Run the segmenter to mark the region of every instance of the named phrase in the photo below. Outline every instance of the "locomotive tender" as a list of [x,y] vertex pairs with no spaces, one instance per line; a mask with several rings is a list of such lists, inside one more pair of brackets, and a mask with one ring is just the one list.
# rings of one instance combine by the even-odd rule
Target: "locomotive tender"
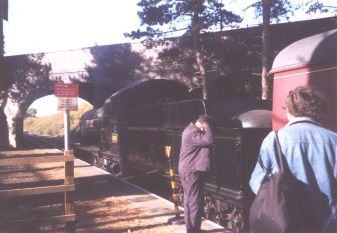
[[254,196],[248,186],[248,181],[257,159],[259,148],[263,138],[272,129],[278,129],[286,123],[284,110],[282,108],[286,96],[289,91],[300,85],[307,85],[319,88],[323,92],[329,95],[328,107],[331,111],[326,117],[326,126],[336,131],[337,117],[336,104],[337,50],[337,30],[332,30],[327,32],[312,36],[293,43],[280,52],[275,59],[271,73],[274,77],[273,112],[268,102],[254,99],[234,98],[212,99],[206,103],[200,99],[192,98],[186,86],[176,81],[161,79],[143,81],[118,91],[109,98],[101,109],[94,110],[81,118],[81,132],[84,137],[83,143],[94,142],[99,137],[100,153],[97,153],[97,159],[101,159],[108,170],[114,175],[128,175],[136,171],[155,172],[164,177],[168,177],[169,165],[164,153],[164,145],[171,145],[171,156],[176,174],[175,178],[180,190],[181,186],[177,170],[179,157],[181,134],[186,125],[197,118],[199,114],[208,114],[216,118],[215,142],[213,150],[211,170],[205,186],[205,217],[221,224],[226,228],[235,232],[249,232],[248,219],[249,207]]

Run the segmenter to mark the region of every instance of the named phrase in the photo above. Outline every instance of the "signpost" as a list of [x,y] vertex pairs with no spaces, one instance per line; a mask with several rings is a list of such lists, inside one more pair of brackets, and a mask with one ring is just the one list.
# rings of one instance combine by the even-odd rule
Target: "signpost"
[[[69,151],[69,134],[70,130],[69,111],[76,111],[78,108],[78,104],[77,100],[79,95],[79,84],[64,83],[54,82],[54,93],[58,100],[58,110],[64,110],[64,155],[67,156],[72,155],[73,151]],[[65,163],[65,185],[74,184],[74,161],[70,161]],[[74,213],[74,192],[65,192],[64,196],[65,198],[65,215]],[[67,222],[65,228],[66,232],[75,232],[75,221]]]
[[63,110],[64,112],[64,147],[65,151],[69,151],[69,134],[70,128],[69,115],[69,111],[74,111],[78,110],[78,101],[77,101],[79,94],[79,84],[63,83],[55,82],[54,85],[54,95],[59,98],[58,99],[58,110]]

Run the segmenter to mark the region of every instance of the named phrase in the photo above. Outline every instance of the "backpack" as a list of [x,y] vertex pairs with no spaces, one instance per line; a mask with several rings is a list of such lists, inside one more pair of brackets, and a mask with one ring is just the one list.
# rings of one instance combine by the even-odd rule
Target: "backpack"
[[297,233],[301,232],[305,233],[310,232],[318,232],[310,215],[310,210],[306,208],[305,194],[305,184],[294,177],[290,171],[282,154],[277,132],[275,131],[276,150],[275,157],[280,168],[279,172],[270,176],[261,186],[250,208],[249,216],[250,232],[255,233],[275,233],[292,232]]

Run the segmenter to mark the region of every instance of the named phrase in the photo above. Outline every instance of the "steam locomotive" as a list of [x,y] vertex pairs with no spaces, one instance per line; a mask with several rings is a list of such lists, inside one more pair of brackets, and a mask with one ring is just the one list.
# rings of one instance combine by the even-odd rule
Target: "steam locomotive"
[[249,207],[254,196],[247,184],[257,159],[259,148],[263,139],[270,130],[282,127],[286,122],[285,113],[282,107],[285,98],[289,91],[300,85],[307,85],[317,87],[329,96],[327,100],[330,111],[326,117],[325,126],[336,131],[337,125],[336,93],[337,71],[337,30],[331,30],[293,43],[280,52],[275,59],[270,74],[274,75],[273,103],[256,99],[236,98],[224,98],[212,99],[206,102],[199,98],[195,98],[185,85],[176,81],[163,79],[154,79],[139,82],[118,91],[106,100],[102,108],[92,110],[82,116],[80,124],[82,144],[96,143],[101,148],[94,158],[96,162],[103,161],[105,168],[115,175],[127,175],[132,174],[136,171],[155,172],[164,177],[169,177],[169,164],[165,155],[164,146],[171,145],[171,152],[170,156],[176,175],[177,188],[181,189],[180,179],[177,172],[179,157],[181,134],[184,128],[201,114],[212,115],[216,120],[215,141],[213,149],[211,170],[208,176],[205,188],[205,217],[214,221],[235,232],[249,232],[248,219]]

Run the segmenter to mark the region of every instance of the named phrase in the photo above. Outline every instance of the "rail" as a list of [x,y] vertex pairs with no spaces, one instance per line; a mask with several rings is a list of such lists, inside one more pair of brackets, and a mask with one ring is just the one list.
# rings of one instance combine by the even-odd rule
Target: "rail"
[[[0,167],[15,166],[28,165],[44,163],[64,162],[64,185],[45,186],[29,188],[14,189],[4,190],[0,190],[0,198],[16,197],[21,196],[27,196],[57,193],[64,193],[64,214],[62,215],[47,217],[36,219],[25,219],[12,221],[13,224],[27,222],[38,224],[42,222],[65,223],[65,229],[67,233],[75,232],[74,194],[75,189],[74,178],[74,160],[73,151],[47,153],[46,150],[29,150],[25,151],[0,151]],[[18,155],[26,157],[14,157]]]

